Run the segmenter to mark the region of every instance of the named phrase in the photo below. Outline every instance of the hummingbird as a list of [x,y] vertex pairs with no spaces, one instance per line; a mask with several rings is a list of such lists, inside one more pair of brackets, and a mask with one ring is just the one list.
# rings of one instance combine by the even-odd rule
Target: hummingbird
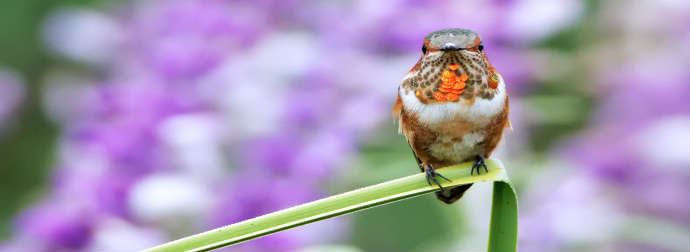
[[509,107],[508,96],[503,78],[491,64],[479,35],[468,29],[451,28],[432,32],[424,38],[421,57],[403,79],[398,88],[397,100],[393,108],[393,115],[398,120],[399,132],[405,136],[420,169],[425,175],[429,185],[433,183],[439,186],[441,190],[436,192],[437,199],[449,204],[459,200],[472,184],[462,185],[447,189],[443,188],[436,177],[448,180],[434,169],[466,162],[474,162],[470,174],[480,174],[482,168],[488,172],[485,162],[501,140],[504,128],[511,127],[508,119]]

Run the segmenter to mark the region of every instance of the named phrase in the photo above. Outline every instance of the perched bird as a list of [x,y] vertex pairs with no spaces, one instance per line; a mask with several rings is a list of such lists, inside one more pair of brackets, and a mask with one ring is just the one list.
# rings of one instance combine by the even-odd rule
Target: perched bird
[[409,71],[398,88],[398,96],[392,112],[399,122],[399,132],[405,135],[421,170],[426,174],[427,182],[431,185],[432,181],[442,189],[435,193],[438,199],[448,204],[457,201],[472,184],[463,185],[447,189],[442,188],[436,176],[448,180],[433,169],[470,161],[474,161],[471,173],[480,173],[482,168],[487,171],[484,159],[489,157],[500,141],[505,127],[511,127],[508,118],[509,109],[508,96],[503,78],[490,63],[479,35],[471,30],[454,28],[441,30],[430,33],[424,38],[421,57],[414,67]]

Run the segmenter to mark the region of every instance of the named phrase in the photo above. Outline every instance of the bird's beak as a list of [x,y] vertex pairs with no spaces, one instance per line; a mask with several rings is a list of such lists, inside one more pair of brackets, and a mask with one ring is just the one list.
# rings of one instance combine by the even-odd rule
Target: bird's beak
[[453,43],[446,43],[445,45],[439,48],[439,50],[444,51],[453,51],[464,50],[465,48],[460,47]]

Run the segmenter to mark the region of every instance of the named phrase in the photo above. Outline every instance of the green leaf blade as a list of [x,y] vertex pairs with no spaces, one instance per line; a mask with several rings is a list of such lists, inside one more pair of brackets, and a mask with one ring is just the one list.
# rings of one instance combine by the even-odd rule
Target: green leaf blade
[[[437,186],[429,186],[423,173],[409,176],[333,196],[278,211],[223,227],[190,236],[151,248],[144,251],[206,251],[242,242],[294,227],[329,218],[421,195],[439,190]],[[443,187],[449,187],[471,183],[491,181],[509,181],[500,161],[487,160],[488,171],[479,175],[470,176],[471,163],[466,163],[436,170],[452,182],[440,180]],[[500,239],[505,236],[496,236]]]
[[488,251],[507,252],[516,251],[517,243],[518,216],[517,199],[515,192],[511,184],[507,181],[496,181],[493,185],[493,192],[491,218],[490,224],[488,246]]

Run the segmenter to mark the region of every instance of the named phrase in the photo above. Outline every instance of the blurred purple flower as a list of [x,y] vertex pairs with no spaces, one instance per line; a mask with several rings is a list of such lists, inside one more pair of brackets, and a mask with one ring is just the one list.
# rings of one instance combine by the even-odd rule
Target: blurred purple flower
[[[686,227],[690,224],[687,215],[690,210],[690,172],[687,168],[690,158],[690,144],[687,140],[690,135],[690,122],[686,119],[690,109],[690,88],[688,84],[690,63],[678,51],[688,51],[686,40],[682,46],[674,38],[687,36],[688,30],[667,22],[685,14],[675,8],[667,8],[670,2],[659,5],[644,1],[622,8],[607,6],[616,9],[611,16],[627,16],[643,12],[646,16],[663,13],[666,18],[655,23],[637,20],[614,19],[604,25],[621,30],[630,43],[602,57],[603,68],[598,70],[600,75],[595,86],[596,95],[600,97],[601,104],[595,112],[592,126],[565,144],[563,153],[576,164],[587,170],[588,177],[616,196],[609,199],[622,207],[620,215],[643,216],[671,226]],[[638,246],[668,249],[677,248],[675,244],[651,243],[647,241],[631,241]],[[615,247],[625,247],[632,242],[615,238]],[[668,41],[645,41],[644,38],[658,36]],[[651,51],[641,50],[661,43],[666,45]],[[621,60],[611,56],[620,54]],[[679,30],[667,29],[676,26]]]
[[[687,213],[690,209],[689,204],[690,193],[683,189],[690,185],[689,172],[684,168],[690,160],[689,145],[684,141],[680,144],[676,138],[680,135],[687,135],[690,128],[690,124],[674,118],[687,116],[690,111],[690,86],[686,85],[690,75],[686,70],[681,71],[679,67],[670,67],[655,61],[645,61],[624,65],[619,69],[613,70],[603,78],[610,86],[601,95],[606,97],[595,117],[597,126],[587,132],[575,142],[570,151],[574,160],[585,165],[594,177],[615,183],[626,195],[628,204],[637,210],[647,209],[649,212],[687,222]],[[661,203],[658,197],[646,197],[648,190],[665,195],[661,198],[676,196],[676,200]],[[690,63],[686,63],[684,69],[690,68]],[[654,206],[652,210],[641,205]],[[671,159],[664,157],[670,155]]]
[[270,174],[249,171],[230,183],[222,189],[220,193],[224,196],[222,202],[218,207],[217,216],[214,221],[215,226],[226,225],[251,218],[302,203],[317,199],[320,195],[315,188],[309,185],[304,185],[296,184],[289,179],[280,178]]
[[[136,181],[136,177],[119,174],[113,171],[105,172],[88,171],[78,170],[84,168],[66,168],[57,170],[58,174],[54,178],[54,185],[56,188],[54,192],[54,198],[59,200],[68,201],[73,198],[79,198],[81,201],[72,205],[78,206],[82,209],[92,211],[101,215],[110,215],[128,219],[130,215],[127,205],[127,198],[130,188]],[[93,169],[99,169],[96,167],[90,167]]]
[[[577,171],[568,172],[568,174],[557,174],[562,171],[554,171],[541,174],[547,183],[533,184],[523,188],[529,190],[521,200],[520,205],[521,209],[518,246],[520,250],[556,250],[576,246],[580,246],[609,240],[615,235],[614,231],[620,228],[621,215],[613,214],[619,212],[618,204],[612,201],[601,183],[591,181],[584,173]],[[563,177],[564,179],[558,180],[550,179],[554,177]]]
[[248,46],[261,37],[267,28],[268,14],[257,6],[246,4],[216,0],[190,1],[181,0],[167,3],[154,3],[148,8],[144,8],[140,18],[133,23],[136,36],[131,38],[131,45],[144,61],[165,78],[171,81],[177,81],[196,78],[217,66],[225,57]]
[[582,137],[570,147],[570,154],[572,159],[580,163],[589,170],[591,176],[610,183],[618,189],[623,196],[624,204],[630,206],[632,211],[639,211],[687,223],[687,213],[690,209],[689,205],[690,193],[686,189],[690,184],[688,177],[687,164],[690,160],[688,151],[690,147],[687,143],[678,143],[677,138],[682,135],[690,136],[686,131],[690,130],[690,123],[683,123],[681,119],[663,118],[644,124],[661,123],[664,127],[647,134],[649,126],[639,129],[619,127],[616,132],[607,131],[597,132],[590,132]]
[[133,225],[117,218],[107,218],[99,221],[98,225],[94,229],[92,236],[92,241],[88,247],[83,251],[109,251],[115,249],[125,251],[134,251],[138,249],[150,247],[166,242],[164,235],[157,229],[139,225]]
[[272,171],[276,174],[289,174],[289,172],[294,171],[292,164],[296,158],[299,151],[302,147],[302,143],[297,139],[286,136],[279,136],[260,139],[256,139],[249,143],[244,144],[247,146],[241,151],[240,156],[243,160],[244,167],[250,167]]
[[298,80],[294,87],[289,92],[285,110],[284,119],[288,127],[296,127],[296,130],[302,129],[307,130],[317,127],[320,122],[330,119],[329,114],[338,105],[332,103],[339,100],[337,90],[332,88],[335,84],[333,80],[323,74],[311,73]]
[[36,206],[20,215],[15,224],[20,234],[30,237],[35,242],[43,245],[46,250],[58,251],[61,250],[78,250],[85,247],[88,243],[92,233],[93,223],[89,214],[64,206],[57,205],[53,203],[44,204]]
[[[687,40],[688,36],[687,1],[639,1],[635,2],[607,1],[596,15],[599,40],[616,47],[585,46],[574,54],[583,54],[593,73],[582,73],[595,76],[590,89],[599,102],[591,122],[582,132],[563,142],[557,156],[570,162],[565,166],[573,166],[569,174],[548,174],[543,178],[534,181],[556,181],[546,185],[531,184],[535,190],[522,194],[530,196],[521,198],[520,248],[530,250],[550,250],[602,248],[610,250],[624,250],[631,248],[642,250],[674,251],[686,248],[690,206],[690,172],[686,167],[690,161],[690,123],[687,119],[690,103],[689,68]],[[667,230],[680,235],[665,240]],[[566,221],[574,225],[559,225]],[[628,19],[639,14],[641,18]],[[566,194],[564,188],[573,191]],[[587,216],[594,211],[596,216]]]
[[[221,189],[222,199],[216,211],[213,226],[218,227],[255,217],[278,210],[286,208],[317,199],[320,195],[315,188],[310,185],[299,183],[269,174],[251,172],[242,175],[242,181],[235,181],[225,188]],[[241,244],[231,250],[279,250],[284,251],[297,249],[305,245],[305,241],[297,238],[300,231],[296,230],[290,230],[259,239],[251,243]]]
[[[648,121],[662,116],[678,114],[690,114],[690,86],[688,82],[690,74],[687,70],[690,66],[690,62],[682,62],[671,57],[664,57],[656,60],[643,60],[623,65],[619,67],[613,67],[600,79],[606,94],[605,102],[597,115],[597,119],[605,123],[616,123],[641,126]],[[670,66],[667,62],[674,62]]]

